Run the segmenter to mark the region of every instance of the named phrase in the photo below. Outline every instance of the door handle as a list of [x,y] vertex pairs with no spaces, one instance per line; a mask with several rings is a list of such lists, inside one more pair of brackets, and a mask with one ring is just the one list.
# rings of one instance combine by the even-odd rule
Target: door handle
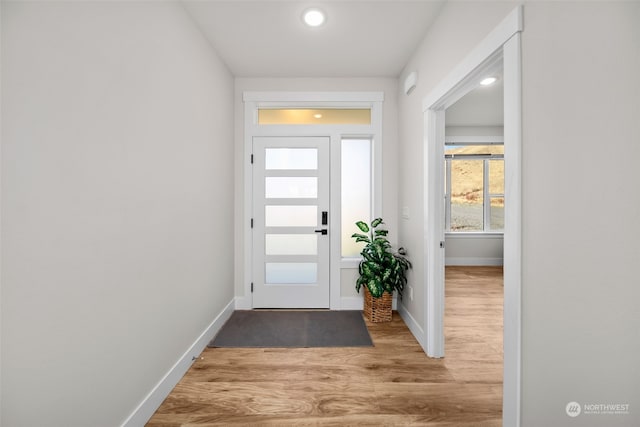
[[315,230],[316,233],[321,233],[322,235],[326,235],[328,234],[328,230],[326,229],[321,229],[319,230]]

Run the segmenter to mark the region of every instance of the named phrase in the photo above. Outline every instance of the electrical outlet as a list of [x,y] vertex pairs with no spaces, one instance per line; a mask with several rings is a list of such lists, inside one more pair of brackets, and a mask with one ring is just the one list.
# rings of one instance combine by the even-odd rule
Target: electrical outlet
[[410,301],[413,301],[413,287],[411,286],[409,286],[409,295]]

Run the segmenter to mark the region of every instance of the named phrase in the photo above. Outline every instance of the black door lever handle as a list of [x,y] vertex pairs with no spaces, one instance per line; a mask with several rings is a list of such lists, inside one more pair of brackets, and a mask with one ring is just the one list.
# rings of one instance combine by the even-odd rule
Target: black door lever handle
[[326,235],[328,234],[328,230],[326,229],[321,229],[319,230],[315,230],[316,233],[321,233],[322,235]]

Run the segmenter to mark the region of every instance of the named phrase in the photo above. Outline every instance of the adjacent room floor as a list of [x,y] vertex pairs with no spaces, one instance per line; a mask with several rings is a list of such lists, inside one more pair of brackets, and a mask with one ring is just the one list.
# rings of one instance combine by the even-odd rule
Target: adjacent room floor
[[502,401],[502,324],[503,284],[501,267],[446,267],[445,359],[429,359],[398,314],[394,313],[393,322],[379,324],[367,323],[375,347],[353,348],[239,349],[207,348],[160,407],[146,426],[265,425],[359,425],[500,426]]

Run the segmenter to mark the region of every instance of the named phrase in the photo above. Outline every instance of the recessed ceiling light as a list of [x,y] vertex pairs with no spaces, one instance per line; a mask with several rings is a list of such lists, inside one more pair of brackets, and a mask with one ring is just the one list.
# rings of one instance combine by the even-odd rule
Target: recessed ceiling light
[[322,118],[322,114],[317,113],[316,115],[315,113],[313,117],[317,119],[318,119]]
[[311,27],[317,27],[322,25],[325,21],[325,14],[321,10],[317,9],[307,9],[303,15],[303,19],[306,24]]
[[491,85],[497,81],[497,78],[495,77],[487,77],[480,82],[480,84],[484,86],[488,86]]

